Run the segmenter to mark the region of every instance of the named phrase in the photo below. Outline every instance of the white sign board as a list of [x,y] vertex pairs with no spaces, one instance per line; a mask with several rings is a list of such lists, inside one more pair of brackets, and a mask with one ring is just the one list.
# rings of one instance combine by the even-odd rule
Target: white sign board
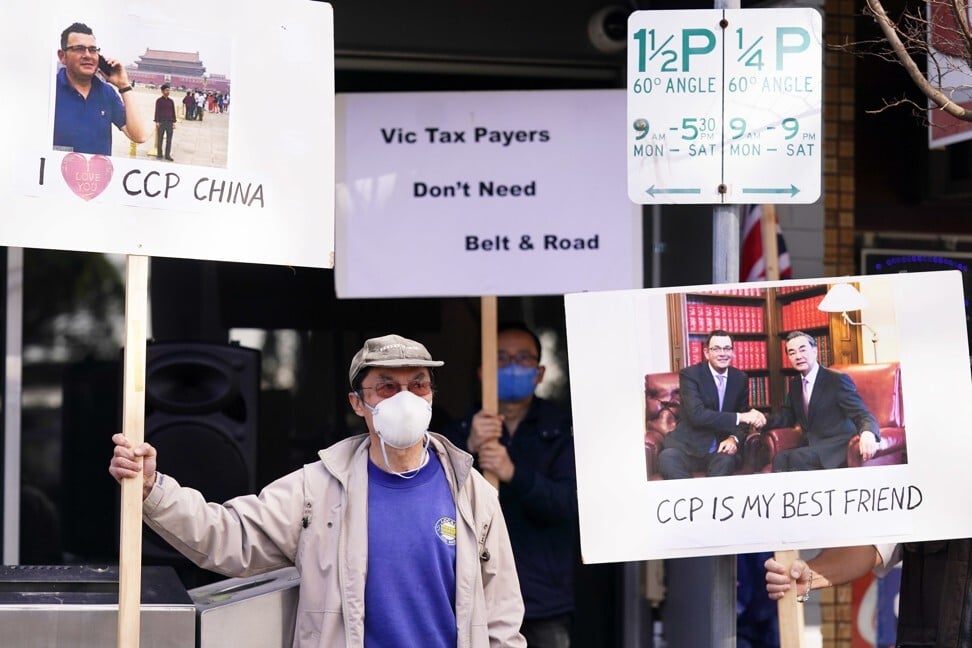
[[613,126],[624,116],[624,92],[619,90],[589,91],[461,92],[339,95],[337,99],[338,147],[336,290],[340,297],[531,295],[642,286],[641,211],[626,199],[622,159],[616,154],[625,136]]
[[[575,294],[565,296],[582,552],[587,562],[626,561],[965,537],[972,535],[972,509],[956,502],[956,475],[966,474],[972,439],[959,422],[972,420],[972,399],[961,273],[956,271],[759,283]],[[879,362],[899,364],[901,387],[879,402],[899,404],[906,454],[887,465],[772,473],[770,463],[728,476],[667,480],[649,472],[646,451],[648,402],[646,386],[651,375],[676,371],[672,363],[673,318],[700,294],[736,289],[776,291],[763,302],[778,306],[797,290],[821,295],[825,292],[813,286],[855,281],[868,304],[859,317],[879,334]],[[754,358],[743,349],[756,338],[738,332],[732,364],[744,366]],[[744,297],[723,297],[724,317],[746,329],[750,319],[732,320]],[[798,309],[780,317],[806,317],[819,323],[818,315]],[[757,405],[758,379],[749,390],[750,405]],[[779,371],[795,377],[785,360]],[[768,375],[748,368],[750,379]],[[863,331],[863,344],[870,345],[870,331]],[[890,407],[874,416],[889,417]],[[765,344],[783,344],[775,336]]]
[[770,203],[814,203],[820,196],[823,139],[821,127],[822,83],[822,28],[820,15],[815,9],[783,9],[636,11],[628,17],[628,108],[627,129],[628,191],[632,201],[643,204],[698,203],[725,204]]
[[[17,54],[17,63],[0,70],[0,79],[18,98],[0,103],[0,118],[6,126],[0,158],[0,198],[4,202],[0,239],[1,245],[323,267],[333,266],[334,91],[333,20],[330,4],[300,0],[247,4],[245,12],[231,0],[93,0],[81,6],[62,0],[39,2],[8,0],[0,5],[0,22],[20,27],[8,31],[7,47]],[[176,110],[171,161],[157,156],[155,135],[156,105],[166,82]],[[99,76],[91,80],[98,53],[118,63],[112,75],[119,80],[121,67],[135,88],[129,90]],[[62,30],[79,22],[93,33],[82,36],[90,51],[74,43],[67,52],[61,48]],[[186,120],[186,95],[191,91],[202,102],[201,119]],[[119,126],[147,131],[146,142],[132,144]],[[93,88],[84,99],[70,79],[86,75]],[[125,106],[119,121],[108,123],[116,104]]]

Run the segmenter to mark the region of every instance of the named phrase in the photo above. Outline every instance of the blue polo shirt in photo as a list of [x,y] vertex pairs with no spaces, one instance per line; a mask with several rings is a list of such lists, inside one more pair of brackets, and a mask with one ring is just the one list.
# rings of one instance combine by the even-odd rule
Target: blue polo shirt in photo
[[87,99],[72,87],[67,78],[66,69],[62,67],[57,74],[53,145],[63,150],[72,150],[80,153],[110,155],[112,144],[111,124],[121,128],[126,124],[126,112],[121,98],[114,88],[97,77],[92,78],[92,84]]

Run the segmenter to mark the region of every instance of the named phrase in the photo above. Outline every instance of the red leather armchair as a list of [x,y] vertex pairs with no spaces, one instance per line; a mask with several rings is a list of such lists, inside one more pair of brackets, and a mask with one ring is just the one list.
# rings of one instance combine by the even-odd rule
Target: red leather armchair
[[861,397],[878,422],[881,439],[877,453],[868,461],[862,462],[859,450],[859,437],[855,436],[850,441],[848,447],[848,467],[903,464],[907,463],[907,453],[901,384],[900,365],[896,362],[880,364],[835,366],[831,368],[848,373],[854,381]]
[[676,428],[680,407],[680,397],[678,373],[673,371],[668,373],[649,374],[645,376],[646,417],[645,450],[647,475],[649,479],[660,479],[657,462],[665,436]]
[[[645,374],[646,423],[645,440],[645,451],[647,476],[651,480],[661,479],[658,469],[657,460],[662,449],[665,436],[675,429],[679,419],[681,403],[680,399],[679,376],[677,372]],[[742,463],[736,474],[753,473],[756,467],[746,450],[751,447],[755,449],[758,445],[750,442],[750,438],[759,436],[759,432],[752,432],[746,439],[740,452],[743,452]],[[699,473],[695,476],[704,476],[704,473]]]
[[[859,436],[855,435],[848,443],[848,467],[907,464],[907,454],[904,417],[902,401],[900,367],[898,362],[875,364],[836,365],[829,368],[848,374],[853,380],[862,399],[879,424],[880,441],[876,456],[862,463],[859,450]],[[799,427],[768,429],[758,437],[748,437],[747,442],[749,455],[762,472],[769,472],[772,468],[772,460],[776,453],[785,449],[796,447],[802,443],[802,431]]]

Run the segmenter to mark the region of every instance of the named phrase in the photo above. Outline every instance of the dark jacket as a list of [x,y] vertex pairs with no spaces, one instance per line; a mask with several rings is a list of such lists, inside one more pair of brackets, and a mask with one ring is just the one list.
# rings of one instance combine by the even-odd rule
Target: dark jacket
[[682,369],[679,374],[679,386],[681,398],[680,418],[677,427],[665,437],[664,448],[678,448],[690,456],[705,457],[710,451],[713,441],[717,444],[731,435],[736,437],[737,444],[741,449],[744,436],[741,429],[736,423],[736,414],[750,410],[748,375],[740,370],[729,366],[727,377],[723,407],[719,409],[717,387],[708,363],[704,361]]
[[824,468],[847,467],[847,447],[851,438],[862,431],[869,430],[880,440],[879,426],[860,397],[853,381],[849,375],[820,366],[814,383],[808,413],[804,414],[802,380],[800,376],[790,379],[788,396],[780,414],[770,417],[764,429],[793,426],[798,423],[803,430],[805,443],[815,450]]
[[160,96],[156,101],[154,118],[153,122],[175,122],[176,118],[174,102],[170,97]]
[[[499,491],[501,506],[506,519],[525,606],[525,619],[540,619],[572,612],[574,607],[573,583],[575,570],[579,562],[575,464],[571,422],[569,414],[550,402],[535,398],[512,439],[504,426],[502,440],[516,468],[511,482],[501,484]],[[445,434],[455,445],[465,450],[473,415],[478,409],[446,428]]]
[[897,636],[897,646],[910,648],[969,648],[972,644],[972,539],[954,540],[905,544],[903,553]]

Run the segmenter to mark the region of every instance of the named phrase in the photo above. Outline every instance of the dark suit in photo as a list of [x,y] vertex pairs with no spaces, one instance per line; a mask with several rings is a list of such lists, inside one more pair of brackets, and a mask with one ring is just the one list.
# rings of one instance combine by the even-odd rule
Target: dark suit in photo
[[[659,471],[665,479],[679,479],[692,477],[693,472],[704,471],[707,476],[733,475],[739,464],[743,438],[743,426],[736,424],[736,414],[749,411],[749,383],[747,374],[732,367],[727,368],[725,395],[720,410],[717,386],[708,362],[704,361],[680,370],[679,385],[681,396],[681,410],[679,422],[674,430],[665,437],[663,449],[658,458]],[[738,454],[716,453],[717,446],[730,435],[736,438]]]
[[802,375],[789,379],[789,392],[781,413],[769,418],[765,429],[798,425],[803,429],[803,446],[782,451],[773,458],[773,472],[838,468],[847,466],[847,446],[852,437],[866,430],[871,431],[880,441],[878,424],[860,397],[852,379],[845,374],[821,366],[815,379],[809,405],[805,414],[803,398]]

